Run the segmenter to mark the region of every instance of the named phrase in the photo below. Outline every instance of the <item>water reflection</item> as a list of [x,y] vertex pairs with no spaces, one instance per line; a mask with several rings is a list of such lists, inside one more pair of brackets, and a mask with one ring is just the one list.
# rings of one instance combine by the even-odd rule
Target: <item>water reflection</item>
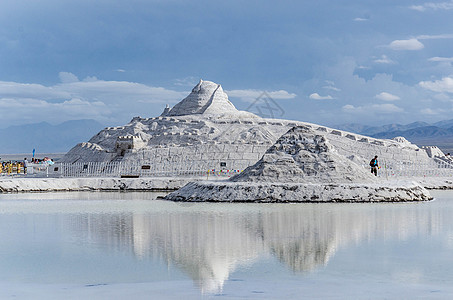
[[148,210],[129,211],[118,214],[76,214],[71,216],[69,226],[71,234],[78,233],[75,237],[86,243],[101,245],[111,251],[128,251],[139,259],[151,258],[164,260],[168,265],[174,265],[193,279],[203,292],[210,293],[219,292],[232,272],[240,266],[252,264],[254,260],[272,255],[294,272],[307,272],[327,264],[338,249],[365,241],[380,239],[385,240],[405,240],[415,235],[434,235],[446,230],[453,232],[450,218],[451,210],[433,209],[430,203],[404,204],[297,204],[275,205],[243,204],[202,204],[185,207],[170,202],[152,201]]

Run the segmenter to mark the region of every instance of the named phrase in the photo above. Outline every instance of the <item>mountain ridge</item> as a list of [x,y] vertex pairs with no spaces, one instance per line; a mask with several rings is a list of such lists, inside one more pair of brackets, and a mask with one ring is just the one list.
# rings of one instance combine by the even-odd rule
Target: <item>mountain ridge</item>
[[404,125],[394,123],[380,126],[371,126],[355,123],[350,123],[332,126],[333,127],[338,129],[373,137],[383,139],[391,139],[398,136],[402,136],[411,142],[420,146],[437,146],[445,153],[453,153],[453,119],[445,120],[434,123],[430,123],[419,121]]

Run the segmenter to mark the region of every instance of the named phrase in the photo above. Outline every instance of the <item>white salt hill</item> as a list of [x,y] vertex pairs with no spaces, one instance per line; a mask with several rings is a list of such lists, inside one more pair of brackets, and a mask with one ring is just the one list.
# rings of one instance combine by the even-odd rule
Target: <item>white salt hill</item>
[[[448,168],[453,168],[452,162],[436,147],[420,148],[401,137],[390,140],[377,139],[305,122],[279,119],[262,118],[251,113],[237,110],[219,84],[201,80],[193,89],[190,94],[172,108],[167,107],[160,116],[148,118],[134,117],[129,123],[122,126],[105,128],[86,142],[78,144],[65,155],[60,161],[71,166],[75,163],[85,164],[89,162],[113,163],[120,162],[125,166],[141,170],[141,166],[146,165],[151,167],[149,174],[156,174],[174,176],[173,170],[182,171],[176,174],[203,174],[212,169],[238,172],[256,163],[277,140],[281,136],[294,126],[304,126],[311,129],[316,135],[323,136],[329,143],[337,154],[354,162],[366,171],[371,158],[378,154],[380,163],[384,168],[381,175],[390,179],[395,174],[419,176],[417,180],[430,187],[443,186],[449,187],[453,185],[451,181],[437,179],[427,182],[425,169],[439,176],[439,163]],[[84,169],[80,168],[80,172],[73,168],[71,174],[79,172],[80,176],[84,176]],[[101,174],[97,176],[112,176],[112,174]],[[289,178],[290,182],[295,179]]]
[[214,115],[222,114],[226,112],[233,113],[240,113],[229,100],[227,94],[225,93],[220,85],[213,82],[200,80],[200,82],[194,87],[189,95],[172,108],[167,108],[161,116],[179,116],[199,114],[216,114]]
[[[178,156],[178,160],[225,159],[237,160],[238,156],[230,158],[228,154],[232,152],[236,155],[237,149],[230,147],[224,150],[222,145],[243,145],[241,152],[252,154],[245,158],[238,158],[249,161],[246,166],[257,161],[269,146],[282,134],[288,129],[283,123],[271,124],[253,113],[237,110],[229,100],[221,85],[208,81],[201,80],[193,89],[191,93],[172,108],[167,106],[159,117],[149,118],[134,117],[131,122],[123,126],[108,127],[98,133],[87,142],[78,144],[65,155],[60,161],[65,163],[84,162],[103,162],[118,161],[140,163],[146,163],[153,159],[169,155],[168,151],[162,150],[162,148],[173,148],[172,158]],[[220,157],[199,157],[203,153],[221,153]],[[221,145],[211,149],[200,149],[199,145]],[[182,151],[175,151],[175,147]]]
[[78,144],[65,155],[60,161],[64,163],[84,162],[119,162],[157,165],[165,162],[192,162],[196,165],[200,165],[202,161],[210,162],[220,160],[226,163],[226,169],[243,169],[257,162],[267,150],[283,134],[295,126],[308,126],[319,135],[325,136],[338,152],[359,163],[365,165],[376,154],[389,165],[395,165],[395,163],[410,164],[414,161],[425,164],[434,164],[433,157],[440,155],[437,147],[422,149],[402,138],[391,140],[380,140],[304,122],[287,120],[262,118],[251,113],[237,110],[230,101],[220,85],[213,82],[201,80],[187,97],[171,108],[167,106],[161,116],[150,118],[134,117],[127,125],[105,128],[86,142]]
[[305,126],[298,126],[291,129],[278,140],[263,156],[257,163],[249,167],[242,173],[226,181],[211,182],[207,181],[190,183],[179,190],[168,195],[165,199],[174,201],[253,202],[371,202],[394,201],[424,201],[433,199],[427,190],[415,182],[408,183],[388,182],[381,181],[369,173],[363,168],[344,156],[337,153],[334,148],[325,137]]

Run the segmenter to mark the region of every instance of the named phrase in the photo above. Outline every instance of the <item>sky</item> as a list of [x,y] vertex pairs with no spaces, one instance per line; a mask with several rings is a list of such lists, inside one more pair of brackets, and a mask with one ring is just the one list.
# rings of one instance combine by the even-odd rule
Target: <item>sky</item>
[[278,117],[327,125],[350,123],[377,125],[393,123],[407,124],[416,121],[434,122],[453,118],[453,1],[359,0],[239,1],[127,0],[2,0],[0,11],[0,128],[45,121],[54,124],[77,119],[94,119],[107,126],[124,125],[135,116],[152,117],[160,115],[166,104],[173,105],[185,97],[200,79],[220,83],[238,109],[247,110],[265,92],[280,109]]

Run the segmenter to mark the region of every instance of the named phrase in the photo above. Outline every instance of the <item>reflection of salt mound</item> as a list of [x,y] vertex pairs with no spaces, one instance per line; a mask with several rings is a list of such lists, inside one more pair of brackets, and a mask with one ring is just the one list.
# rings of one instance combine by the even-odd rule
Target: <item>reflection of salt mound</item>
[[335,153],[332,146],[324,136],[316,135],[314,131],[304,126],[299,126],[291,129],[285,134],[278,139],[276,143],[272,146],[256,164],[248,168],[241,174],[231,180],[235,182],[241,181],[264,182],[313,182],[314,179],[317,182],[347,182],[370,181],[374,178],[362,168],[348,159]]
[[229,100],[227,94],[225,93],[220,85],[213,82],[200,80],[200,82],[194,87],[192,91],[187,97],[177,104],[171,109],[165,112],[163,116],[178,116],[198,114],[219,114],[227,112],[237,112],[237,110]]
[[249,167],[241,174],[226,182],[204,182],[190,183],[179,190],[168,195],[165,199],[177,201],[247,201],[270,202],[324,202],[328,201],[341,202],[400,201],[416,201],[433,199],[428,192],[417,183],[391,183],[380,184],[372,182],[378,180],[355,163],[343,156],[336,153],[324,136],[316,135],[314,131],[304,126],[299,126],[291,129],[278,140],[263,156],[255,165]]
[[[227,214],[212,215],[210,212],[206,213],[184,211],[184,213],[174,213],[170,214],[160,212],[152,217],[144,215],[134,217],[134,246],[138,246],[139,254],[142,258],[147,251],[163,257],[165,261],[175,265],[189,275],[197,284],[203,293],[216,293],[221,292],[224,284],[232,271],[240,265],[247,264],[264,252],[262,238],[243,230],[246,224],[250,225],[250,220],[238,220],[236,215],[231,216]],[[139,245],[135,244],[137,240]]]
[[[270,252],[274,255],[294,272],[307,272],[326,265],[337,249],[339,239],[335,231],[340,231],[349,232],[347,227],[341,226],[333,221],[333,217],[328,210],[324,211],[319,211],[313,210],[313,207],[297,208],[288,208],[284,210],[284,214],[273,212],[262,213],[262,219],[259,225],[261,229],[257,232],[262,232],[263,240]],[[282,208],[279,208],[281,213]]]
[[[168,263],[169,269],[176,267],[194,280],[201,290],[208,294],[221,292],[225,282],[234,271],[245,267],[249,268],[252,264],[271,254],[291,270],[297,272],[307,272],[326,265],[338,249],[346,250],[361,241],[406,241],[424,231],[429,232],[435,236],[444,232],[438,228],[443,219],[448,217],[449,210],[438,214],[429,209],[420,209],[418,205],[402,206],[365,206],[355,207],[331,204],[317,205],[214,205],[177,205],[158,201],[150,205],[141,206],[137,203],[126,206],[114,207],[107,214],[103,205],[86,206],[75,203],[62,206],[74,213],[64,219],[63,233],[72,236],[77,233],[78,239],[92,245],[101,245],[111,252],[121,251],[128,254],[132,249],[139,260],[149,257]],[[136,199],[147,200],[149,195],[139,193],[128,197],[117,194],[112,194],[115,200]],[[98,193],[80,194],[80,197],[99,201],[106,198]],[[61,195],[46,199],[61,199]],[[43,213],[47,208],[40,206]],[[35,212],[36,207],[29,207]]]

